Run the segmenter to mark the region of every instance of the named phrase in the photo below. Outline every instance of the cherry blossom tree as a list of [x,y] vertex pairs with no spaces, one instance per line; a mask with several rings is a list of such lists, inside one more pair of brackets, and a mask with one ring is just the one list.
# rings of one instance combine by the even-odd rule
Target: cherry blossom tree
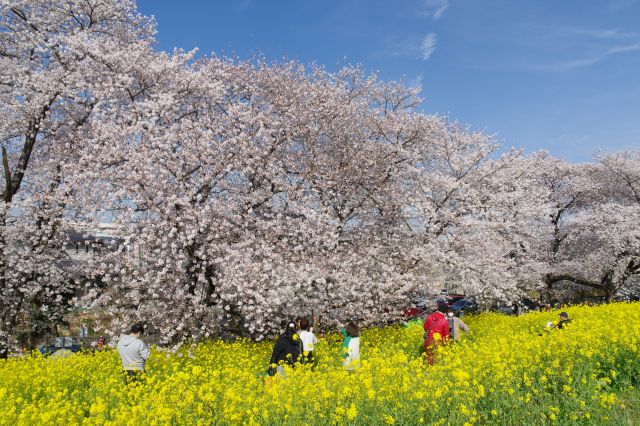
[[[497,146],[485,134],[470,132],[442,118],[416,113],[417,91],[395,83],[384,83],[352,66],[331,74],[316,66],[308,70],[298,63],[235,62],[214,57],[193,62],[188,55],[170,65],[145,68],[155,86],[133,107],[127,107],[128,120],[102,122],[105,140],[93,145],[92,149],[116,151],[116,158],[91,153],[90,158],[108,158],[102,165],[109,170],[110,200],[129,245],[93,269],[108,284],[95,292],[96,301],[111,310],[117,325],[143,316],[156,326],[166,343],[229,331],[261,338],[279,329],[279,323],[295,315],[318,313],[328,323],[352,318],[368,324],[397,318],[409,295],[418,289],[440,288],[432,276],[455,270],[470,291],[492,289],[497,296],[513,282],[501,275],[498,259],[506,259],[511,242],[505,245],[505,225],[481,228],[509,207],[504,200],[485,196],[488,192],[498,193],[516,154],[496,155]],[[489,234],[504,245],[489,252]],[[470,250],[469,245],[482,243],[487,247]]]
[[[137,14],[134,3],[129,1],[78,0],[62,1],[34,0],[25,1],[1,0],[0,5],[0,138],[2,145],[3,176],[0,221],[0,246],[1,332],[5,334],[19,326],[33,334],[60,320],[63,311],[74,292],[73,273],[63,266],[65,260],[61,248],[65,240],[65,222],[77,207],[73,180],[78,150],[91,139],[90,121],[97,112],[98,102],[109,103],[109,76],[114,76],[113,63],[126,61],[126,53],[150,47],[154,26],[150,20]],[[6,356],[6,345],[2,345],[2,354]]]
[[[396,320],[412,293],[437,291],[446,283],[485,300],[508,300],[567,281],[613,293],[628,290],[639,269],[637,224],[640,192],[637,152],[599,155],[597,164],[570,164],[540,152],[526,156],[518,150],[503,151],[493,137],[418,111],[420,90],[365,73],[361,67],[347,66],[335,72],[294,62],[243,61],[213,56],[196,58],[196,51],[164,53],[153,49],[154,22],[137,13],[134,1],[116,0],[18,1],[0,0],[0,135],[3,164],[0,275],[2,321],[0,341],[6,356],[10,329],[28,328],[34,336],[60,321],[81,287],[90,283],[83,303],[106,312],[109,320],[100,325],[115,334],[132,321],[146,321],[166,345],[227,333],[263,338],[279,331],[280,323],[298,315],[320,315],[326,325],[351,319],[366,325]],[[93,257],[87,264],[71,264],[62,250],[71,227],[87,227],[102,220],[118,229],[117,248]]]
[[592,205],[585,209],[576,219],[577,225],[583,232],[582,240],[589,248],[589,253],[585,257],[584,268],[586,279],[577,283],[604,290],[607,299],[611,299],[615,294],[638,297],[637,281],[632,280],[640,274],[640,234],[636,225],[640,217],[640,151],[624,151],[612,154],[602,153],[596,157],[599,163],[598,172],[595,176],[600,187],[599,196]]
[[[364,316],[361,304],[372,304],[370,311],[383,310],[397,298],[397,292],[377,289],[389,283],[370,281],[375,269],[384,274],[380,266],[371,268],[371,260],[355,254],[357,239],[381,214],[371,214],[389,181],[393,164],[389,146],[379,142],[379,130],[373,128],[372,116],[382,113],[372,107],[381,91],[404,90],[403,96],[415,96],[413,92],[399,87],[391,88],[351,67],[335,75],[314,68],[309,76],[298,63],[276,65],[239,63],[213,58],[172,73],[162,70],[160,85],[180,95],[158,94],[151,104],[142,106],[136,117],[113,133],[130,135],[118,149],[123,161],[111,161],[110,180],[115,187],[123,188],[118,219],[128,231],[133,250],[142,253],[137,259],[114,255],[115,268],[105,262],[101,271],[110,286],[98,299],[125,320],[135,315],[153,318],[167,342],[214,333],[221,321],[236,332],[247,332],[258,337],[278,327],[278,320],[317,307],[319,313],[343,313],[348,305],[357,306],[349,315]],[[377,296],[382,303],[372,305]]]
[[[613,154],[600,154],[597,164],[571,164],[544,154],[531,156],[527,162],[533,178],[532,188],[538,188],[541,196],[537,201],[540,211],[532,216],[532,221],[520,228],[528,232],[522,233],[522,249],[515,254],[520,270],[520,280],[527,283],[526,288],[536,290],[536,282],[548,298],[552,289],[562,284],[570,283],[576,286],[595,290],[609,299],[626,287],[627,294],[634,286],[629,278],[639,273],[637,239],[634,223],[638,219],[637,202],[634,193],[637,189],[637,169],[632,158],[638,154],[631,151]],[[527,208],[537,204],[532,199]]]

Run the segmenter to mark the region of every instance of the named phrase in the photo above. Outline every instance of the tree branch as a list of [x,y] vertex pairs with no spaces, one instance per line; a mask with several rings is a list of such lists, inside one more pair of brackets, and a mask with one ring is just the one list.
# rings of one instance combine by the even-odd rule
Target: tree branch
[[11,174],[8,161],[8,157],[7,152],[5,147],[3,145],[2,150],[2,160],[4,168],[4,173],[6,185],[5,190],[3,194],[3,200],[6,202],[10,202],[12,197],[11,184]]
[[547,274],[546,283],[550,285],[563,281],[569,281],[577,284],[596,289],[605,290],[606,288],[605,286],[599,283],[585,279],[581,278],[568,274]]

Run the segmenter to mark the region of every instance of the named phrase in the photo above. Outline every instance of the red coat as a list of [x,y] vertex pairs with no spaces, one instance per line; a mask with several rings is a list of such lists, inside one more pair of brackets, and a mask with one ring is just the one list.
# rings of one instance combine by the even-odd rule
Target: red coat
[[[428,316],[424,324],[424,329],[427,334],[424,345],[429,346],[435,343],[436,344],[441,343],[448,340],[449,338],[450,331],[448,322],[445,316],[440,312],[436,312]],[[438,338],[434,337],[439,334]]]

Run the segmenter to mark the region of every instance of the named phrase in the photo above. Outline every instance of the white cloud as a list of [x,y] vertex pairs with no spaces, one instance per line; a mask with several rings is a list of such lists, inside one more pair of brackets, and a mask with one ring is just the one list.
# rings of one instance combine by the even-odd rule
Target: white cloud
[[449,5],[449,0],[424,0],[424,14],[433,18],[433,20],[437,20],[441,18],[446,10],[448,9]]
[[412,79],[411,79],[407,82],[408,86],[413,87],[422,87],[422,84],[424,76],[423,73],[420,73],[417,75]]
[[638,33],[624,32],[616,28],[606,29],[590,29],[571,27],[561,27],[554,30],[560,36],[570,37],[573,36],[578,37],[604,40],[609,39],[623,39],[638,38]]
[[423,60],[428,60],[436,49],[438,41],[437,35],[434,33],[428,33],[423,39],[420,45],[420,50],[421,56]]
[[580,58],[539,66],[538,68],[542,70],[568,70],[593,65],[602,61],[609,56],[622,53],[640,50],[640,43],[635,43],[635,44],[620,46],[615,46],[603,51],[595,53],[591,55]]
[[527,34],[516,41],[511,41],[512,45],[518,48],[523,58],[522,62],[528,69],[544,71],[565,71],[592,66],[605,61],[612,57],[635,51],[640,51],[640,33],[618,28],[596,28],[550,25],[543,24],[522,27]]
[[250,5],[252,0],[240,0],[236,3],[236,7],[238,11],[243,11],[249,8]]
[[437,34],[432,32],[423,37],[413,36],[401,39],[399,38],[389,38],[386,42],[386,48],[381,51],[384,55],[410,57],[424,60],[428,60],[432,55],[438,46],[438,39]]

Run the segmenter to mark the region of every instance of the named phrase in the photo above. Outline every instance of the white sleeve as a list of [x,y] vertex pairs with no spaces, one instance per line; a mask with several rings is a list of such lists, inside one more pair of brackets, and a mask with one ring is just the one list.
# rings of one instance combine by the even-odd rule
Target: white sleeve
[[359,359],[359,338],[352,338],[349,343],[348,352],[349,358],[350,363]]

